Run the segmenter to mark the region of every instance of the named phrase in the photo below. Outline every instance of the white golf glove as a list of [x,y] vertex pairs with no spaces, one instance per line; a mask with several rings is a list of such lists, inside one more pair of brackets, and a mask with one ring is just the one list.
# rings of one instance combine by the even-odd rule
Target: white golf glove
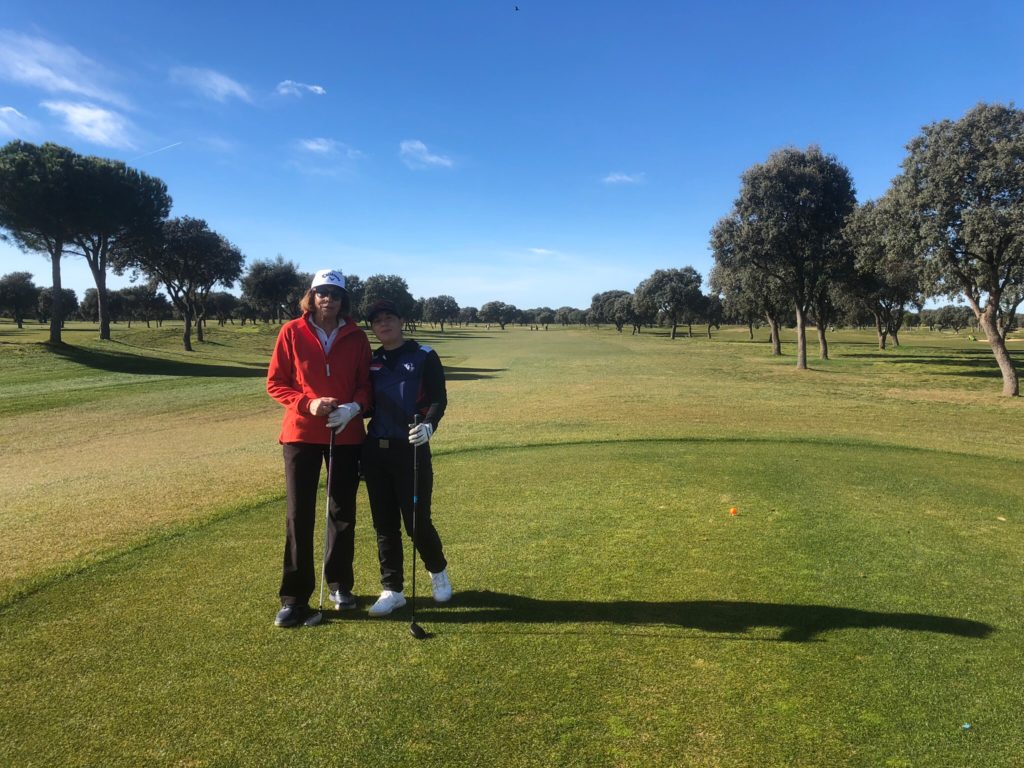
[[423,422],[412,427],[409,432],[409,442],[411,445],[418,446],[425,444],[431,439],[433,432],[433,426],[428,422]]
[[335,430],[336,433],[343,431],[350,421],[359,414],[361,408],[357,403],[353,402],[338,406],[335,410],[331,412],[327,418],[327,426]]

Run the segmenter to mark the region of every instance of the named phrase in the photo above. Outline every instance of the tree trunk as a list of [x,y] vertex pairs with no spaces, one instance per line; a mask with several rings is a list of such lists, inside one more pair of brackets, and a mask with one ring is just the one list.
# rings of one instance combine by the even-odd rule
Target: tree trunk
[[677,324],[673,322],[672,327],[670,339],[675,340],[677,336]]
[[62,344],[61,330],[62,326],[63,304],[60,264],[63,247],[63,241],[58,240],[55,244],[54,251],[51,255],[52,275],[52,311],[49,330],[49,343],[55,345]]
[[688,330],[687,338],[692,338],[693,334],[692,333],[692,324],[688,322],[687,324]]
[[776,319],[770,315],[765,315],[770,328],[770,340],[772,348],[772,356],[781,356],[780,325]]
[[204,317],[197,314],[196,317],[195,324],[197,337],[197,341],[201,343],[205,342],[204,333]]
[[711,329],[712,325],[709,323],[707,327],[707,333],[708,339],[712,339]]
[[1019,397],[1019,386],[1018,375],[1006,347],[1005,341],[1000,333],[995,315],[994,308],[991,303],[979,319],[979,324],[986,334],[996,360],[1002,374],[1003,386],[1002,395],[1007,396]]
[[819,356],[821,360],[829,360],[828,349],[828,345],[826,337],[826,327],[820,323],[816,323],[816,326],[819,343]]
[[193,349],[191,343],[191,333],[192,319],[191,312],[186,310],[181,313],[184,321],[183,340],[184,350],[192,353]]
[[748,321],[747,325],[748,327],[748,332],[749,340],[752,341],[754,340],[754,329],[752,321]]
[[806,345],[806,320],[804,310],[797,304],[796,309],[797,352],[797,361],[796,368],[799,370],[807,370]]
[[105,271],[101,271],[97,269],[92,269],[92,265],[90,262],[90,267],[93,274],[97,290],[97,306],[99,325],[99,336],[100,340],[110,340],[110,321],[108,305],[108,298],[106,286],[106,276]]
[[886,339],[887,333],[884,327],[880,314],[876,313],[874,315],[879,347],[880,350],[886,350]]
[[897,329],[893,329],[891,332],[893,343],[896,348],[900,346],[898,331]]

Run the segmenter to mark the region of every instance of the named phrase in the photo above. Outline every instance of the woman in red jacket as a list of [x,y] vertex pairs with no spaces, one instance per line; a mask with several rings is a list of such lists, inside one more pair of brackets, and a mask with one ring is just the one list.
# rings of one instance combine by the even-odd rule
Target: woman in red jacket
[[335,432],[333,463],[328,498],[327,546],[325,556],[325,577],[330,589],[330,597],[339,610],[355,608],[356,602],[352,594],[356,495],[359,483],[358,464],[360,446],[365,435],[361,414],[369,408],[372,398],[369,377],[370,346],[366,334],[352,321],[344,277],[338,270],[322,270],[316,273],[310,289],[300,302],[304,315],[282,326],[269,365],[267,393],[286,408],[279,440],[283,446],[287,499],[286,532],[283,573],[279,595],[282,606],[275,619],[276,626],[293,627],[313,617],[308,604],[317,584],[313,542],[320,471],[329,452],[331,429]]

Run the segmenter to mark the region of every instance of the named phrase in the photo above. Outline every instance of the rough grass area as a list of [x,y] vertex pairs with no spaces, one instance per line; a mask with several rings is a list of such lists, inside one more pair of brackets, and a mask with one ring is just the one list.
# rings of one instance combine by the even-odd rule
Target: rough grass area
[[[87,342],[61,355],[2,336],[0,374],[18,386],[0,391],[0,440],[5,468],[0,523],[19,534],[2,542],[4,605],[0,610],[0,765],[262,765],[997,766],[1021,764],[1024,644],[1024,425],[1019,401],[1001,399],[994,364],[965,339],[912,334],[897,351],[878,353],[867,334],[837,333],[831,361],[800,373],[734,328],[712,340],[620,336],[613,331],[460,329],[419,335],[438,349],[449,368],[452,408],[435,439],[436,521],[446,543],[456,595],[444,608],[422,595],[417,618],[433,637],[419,644],[408,635],[408,613],[373,621],[361,609],[311,629],[284,631],[273,627],[283,528],[276,406],[263,395],[261,376],[204,375],[196,366],[248,370],[264,364],[275,329],[217,329],[193,357],[176,352],[173,331],[116,332],[113,346]],[[364,610],[378,590],[372,528],[361,493],[356,590]],[[46,505],[62,510],[60,531]],[[46,467],[72,466],[71,479]]]

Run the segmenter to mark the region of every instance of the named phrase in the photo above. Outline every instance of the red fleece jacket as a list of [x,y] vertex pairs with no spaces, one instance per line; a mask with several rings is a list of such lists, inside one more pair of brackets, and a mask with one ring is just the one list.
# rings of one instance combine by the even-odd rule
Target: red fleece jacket
[[[346,318],[331,347],[329,355],[325,355],[323,346],[304,315],[285,324],[280,331],[270,362],[267,380],[267,390],[270,396],[286,408],[279,440],[284,443],[330,444],[330,430],[326,425],[326,417],[315,417],[309,411],[309,403],[316,398],[335,397],[341,404],[357,402],[365,414],[372,403],[372,389],[369,377],[370,346],[366,334],[350,318]],[[365,436],[362,417],[358,416],[351,420],[343,432],[335,437],[336,444],[360,444]]]

